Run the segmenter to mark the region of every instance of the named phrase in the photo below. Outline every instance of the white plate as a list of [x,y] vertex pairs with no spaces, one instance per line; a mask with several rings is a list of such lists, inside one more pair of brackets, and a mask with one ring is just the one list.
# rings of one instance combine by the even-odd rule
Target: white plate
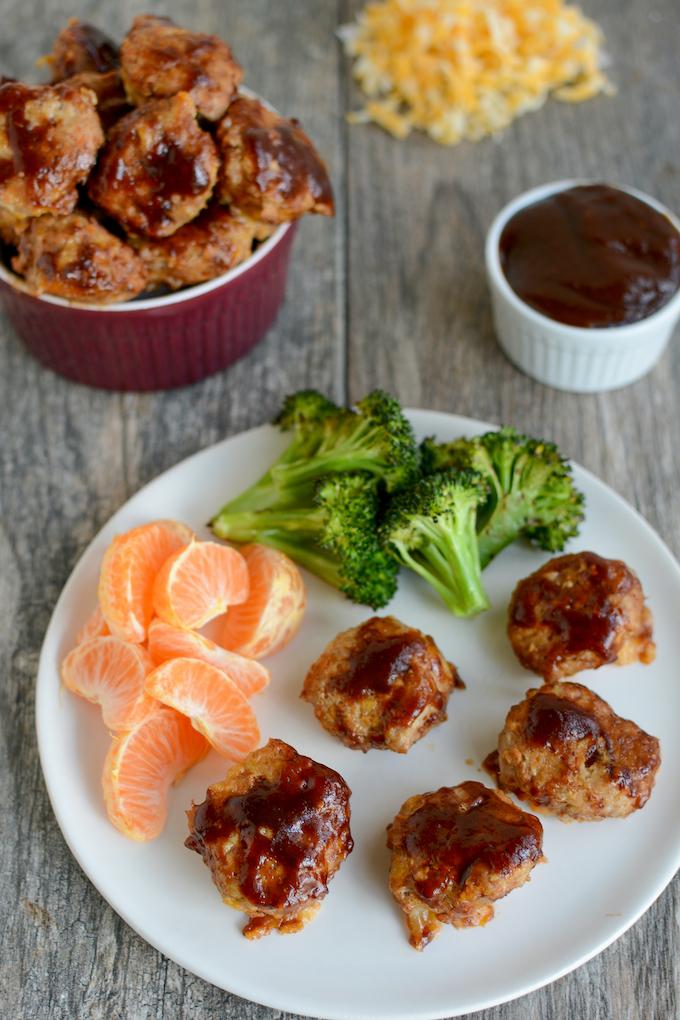
[[[264,739],[274,735],[342,773],[352,789],[352,828],[356,847],[333,881],[317,919],[301,934],[249,942],[240,935],[244,916],[223,906],[200,856],[185,849],[185,809],[226,772],[226,764],[213,753],[172,791],[168,825],[160,838],[144,846],[125,839],[107,821],[100,793],[100,773],[108,742],[98,709],[60,689],[59,665],[95,601],[98,568],[104,551],[114,534],[157,517],[176,517],[200,529],[221,504],[260,474],[287,442],[274,428],[263,427],[229,439],[186,460],[145,487],[112,518],[78,562],[56,606],[42,649],[37,686],[37,729],[42,765],[55,813],[70,848],[91,881],[114,908],[144,939],[182,966],[215,985],[274,1008],[324,1018],[434,1019],[473,1011],[510,1000],[556,979],[596,954],[626,930],[659,895],[680,864],[680,816],[678,812],[680,685],[676,680],[680,649],[680,568],[656,534],[625,502],[583,469],[575,468],[576,480],[587,496],[587,518],[574,549],[592,549],[605,556],[623,558],[640,576],[654,614],[658,656],[653,666],[612,667],[579,676],[618,711],[661,739],[663,762],[652,798],[644,810],[627,819],[568,825],[544,817],[546,864],[536,867],[530,883],[497,904],[495,919],[484,928],[458,931],[448,926],[422,954],[409,947],[402,918],[388,893],[385,828],[408,795],[480,777],[479,764],[495,742],[507,711],[537,680],[517,664],[505,636],[505,612],[514,584],[549,557],[520,544],[505,551],[484,574],[493,609],[474,621],[456,621],[418,579],[404,574],[389,613],[432,634],[445,655],[457,665],[468,686],[451,697],[448,719],[403,756],[374,750],[365,755],[346,748],[320,728],[310,706],[297,699],[307,667],[337,632],[370,616],[369,609],[353,605],[315,578],[309,578],[309,609],[301,631],[288,648],[269,660],[274,681],[254,702]],[[488,428],[477,421],[417,410],[411,416],[419,437],[434,433],[444,441]]]

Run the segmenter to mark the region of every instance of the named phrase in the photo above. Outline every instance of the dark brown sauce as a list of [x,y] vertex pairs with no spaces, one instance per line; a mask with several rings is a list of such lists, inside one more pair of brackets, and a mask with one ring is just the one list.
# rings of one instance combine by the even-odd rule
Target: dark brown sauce
[[115,69],[119,64],[119,52],[118,48],[112,39],[99,29],[91,24],[79,22],[71,27],[71,33],[74,43],[82,47],[87,57],[87,66],[83,63],[77,68],[73,68],[68,74],[74,73],[78,70],[90,69],[102,73]]
[[591,743],[585,759],[585,767],[590,767],[598,759],[598,740],[602,735],[601,729],[596,719],[571,700],[547,693],[539,692],[530,700],[527,717],[526,736],[529,742],[537,746],[547,747],[554,751],[559,751],[560,745],[569,742],[590,739]]
[[474,864],[478,863],[500,874],[506,874],[528,860],[537,861],[541,856],[542,827],[538,819],[499,799],[496,794],[479,782],[469,781],[459,785],[472,799],[462,811],[453,803],[437,798],[424,805],[408,819],[405,849],[410,856],[428,861],[429,866],[426,876],[415,882],[417,891],[426,901],[437,897],[452,884],[463,886]]
[[333,199],[329,178],[318,156],[312,146],[303,136],[295,119],[288,122],[283,121],[270,128],[254,126],[247,127],[244,133],[244,142],[252,151],[258,170],[256,180],[261,191],[265,193],[271,182],[276,182],[278,192],[286,198],[295,198],[307,188],[317,202],[332,204]]
[[224,840],[236,833],[242,848],[242,864],[239,880],[242,893],[254,905],[278,908],[286,907],[311,898],[322,898],[326,892],[330,872],[323,854],[330,841],[337,841],[347,854],[352,851],[353,843],[349,827],[349,789],[339,774],[303,756],[297,756],[286,764],[279,780],[273,783],[261,778],[247,794],[231,797],[217,804],[209,799],[195,808],[192,834],[186,841],[186,846],[201,853],[213,843]]
[[[97,181],[95,190],[127,193],[146,218],[149,226],[156,228],[170,223],[173,206],[173,199],[198,195],[208,187],[210,182],[207,153],[187,152],[171,137],[163,136],[140,159],[136,151],[135,159],[128,161],[125,153],[129,140],[130,119],[137,117],[137,113],[132,113],[117,125],[110,137],[111,149],[107,154]],[[145,202],[140,201],[143,193]]]
[[38,90],[17,82],[0,85],[0,116],[4,115],[8,142],[13,155],[11,159],[0,160],[0,185],[14,175],[22,175],[26,186],[33,194],[34,198],[39,194],[41,180],[50,176],[52,169],[51,165],[45,163],[46,147],[50,125],[47,117],[43,117],[37,125],[31,124],[26,116],[25,106],[36,94]]
[[351,697],[358,698],[369,695],[389,693],[397,682],[403,679],[409,671],[416,656],[424,653],[425,646],[421,636],[417,631],[405,631],[386,636],[375,636],[369,620],[361,629],[357,639],[366,643],[349,657],[346,671],[343,675],[341,685],[344,692]]
[[500,773],[499,758],[499,753],[497,749],[495,749],[488,754],[484,759],[482,763],[483,769],[497,781]]
[[[605,663],[616,659],[615,639],[622,615],[610,600],[612,594],[622,595],[631,589],[633,582],[632,576],[622,561],[608,560],[588,551],[571,556],[561,557],[521,582],[514,594],[511,609],[511,623],[521,627],[548,626],[559,638],[559,645],[555,650],[556,660],[585,651],[593,652]],[[580,567],[577,580],[568,587],[563,584],[562,571],[571,559]],[[546,575],[554,570],[557,574],[556,580]],[[585,577],[581,571],[585,567]]]
[[548,197],[519,211],[505,226],[499,244],[502,268],[513,290],[529,305],[552,319],[579,327],[607,327],[636,322],[649,316],[668,302],[680,285],[680,235],[668,218],[644,202],[625,192],[602,184],[575,187]]
[[382,723],[379,736],[374,739],[374,746],[382,748],[385,732],[391,727],[407,727],[415,721],[427,707],[435,710],[431,722],[443,717],[446,699],[435,683],[433,673],[444,665],[435,660],[437,654],[435,649],[428,650],[425,638],[419,631],[412,629],[386,635],[381,627],[382,619],[372,617],[362,625],[356,637],[356,648],[347,658],[346,668],[337,676],[337,686],[344,696],[353,700],[368,698],[379,699]]

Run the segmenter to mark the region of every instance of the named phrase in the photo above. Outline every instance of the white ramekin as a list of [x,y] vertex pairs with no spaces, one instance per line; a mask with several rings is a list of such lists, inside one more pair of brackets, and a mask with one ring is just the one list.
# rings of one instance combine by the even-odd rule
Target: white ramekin
[[[553,320],[530,307],[512,289],[501,267],[499,241],[505,225],[519,210],[548,196],[578,185],[601,183],[592,180],[570,179],[550,183],[527,191],[505,206],[493,221],[486,238],[486,268],[491,293],[496,333],[501,347],[517,367],[540,382],[558,389],[584,393],[602,391],[623,387],[640,378],[653,367],[661,355],[680,316],[680,290],[661,309],[637,323],[606,328],[589,328],[575,327]],[[680,221],[664,206],[649,196],[632,188],[619,187],[667,216],[680,233]]]

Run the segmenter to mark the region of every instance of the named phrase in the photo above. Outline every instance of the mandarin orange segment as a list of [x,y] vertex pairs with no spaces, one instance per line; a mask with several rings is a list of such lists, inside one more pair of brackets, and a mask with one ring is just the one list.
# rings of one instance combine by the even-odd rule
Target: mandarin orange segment
[[144,648],[109,635],[92,638],[78,645],[71,651],[62,664],[62,677],[64,685],[72,692],[101,706],[103,721],[108,728],[115,731],[132,728],[154,708],[154,701],[144,691],[145,677],[155,668],[152,658]]
[[223,648],[199,633],[170,625],[156,617],[150,624],[148,635],[148,648],[153,661],[158,665],[170,659],[181,657],[199,659],[216,667],[228,675],[247,698],[262,690],[270,682],[270,674],[267,668],[254,660]]
[[218,668],[203,661],[191,658],[174,658],[160,665],[147,677],[145,687],[148,694],[190,718],[193,726],[204,735],[218,753],[234,760],[241,760],[258,745],[260,737],[256,718],[247,700],[232,680]]
[[101,569],[98,593],[100,608],[108,626],[115,636],[133,643],[142,643],[153,614],[153,585],[157,574],[168,557],[191,542],[194,533],[186,526],[173,520],[159,520],[139,527],[115,538],[105,553]]
[[76,635],[76,645],[80,644],[92,638],[108,635],[110,632],[99,606],[97,605]]
[[218,639],[225,647],[242,655],[257,658],[272,654],[285,646],[293,637],[301,625],[306,605],[306,594],[301,574],[294,562],[278,550],[256,544],[243,547],[241,553],[247,563],[250,581],[250,593],[246,602],[229,610]]
[[103,793],[109,819],[125,836],[140,841],[150,840],[161,832],[166,820],[169,788],[208,752],[209,744],[185,716],[163,705],[157,704],[156,709],[134,728],[115,737],[106,756],[102,778]]
[[190,545],[174,554],[166,561],[155,580],[153,591],[153,606],[157,616],[171,625],[193,629],[198,628],[225,612],[228,607],[244,602],[248,596],[249,584],[248,570],[242,555],[233,548],[213,542],[193,541]]

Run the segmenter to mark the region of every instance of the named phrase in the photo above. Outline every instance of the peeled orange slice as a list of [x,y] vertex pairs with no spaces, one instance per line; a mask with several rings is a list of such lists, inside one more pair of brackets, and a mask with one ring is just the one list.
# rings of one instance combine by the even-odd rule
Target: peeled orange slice
[[193,727],[186,717],[163,705],[157,705],[156,709],[133,729],[114,738],[105,760],[102,782],[105,803],[110,820],[124,835],[139,841],[149,840],[161,833],[167,814],[168,790],[176,782],[208,752],[209,744]]
[[210,664],[227,673],[246,698],[262,690],[270,682],[270,674],[267,668],[254,660],[225,649],[197,632],[171,626],[156,617],[150,624],[148,634],[148,647],[151,657],[157,665],[173,658],[184,657],[199,659]]
[[136,643],[142,643],[153,614],[152,590],[156,576],[167,558],[189,543],[193,537],[191,529],[181,523],[170,520],[159,520],[134,529],[114,539],[104,556],[99,580],[99,601],[103,616],[112,633],[124,640]]
[[101,636],[108,635],[110,632],[99,606],[97,605],[76,635],[76,644],[80,644],[89,639]]
[[224,613],[228,607],[241,603],[247,598],[249,587],[248,569],[242,555],[233,548],[213,542],[193,541],[190,545],[178,551],[166,561],[156,578],[153,589],[153,604],[156,614],[163,620],[171,625],[189,628],[199,628],[214,618]]
[[146,694],[144,688],[145,677],[154,669],[153,660],[147,651],[140,646],[125,642],[113,636],[102,636],[90,639],[78,645],[71,651],[62,664],[62,679],[67,689],[92,702],[100,704],[104,723],[111,730],[131,729],[154,708],[154,700]]
[[250,581],[250,594],[244,603],[229,610],[219,637],[220,643],[229,649],[242,655],[257,658],[269,655],[280,649],[292,639],[302,622],[306,605],[306,595],[301,573],[291,559],[277,550],[261,545],[250,545],[242,548],[241,553],[247,563]]
[[249,703],[233,681],[217,667],[194,658],[174,658],[160,665],[146,678],[145,687],[148,694],[188,717],[196,730],[203,734],[218,753],[233,760],[240,760],[256,747],[260,738],[257,722]]

